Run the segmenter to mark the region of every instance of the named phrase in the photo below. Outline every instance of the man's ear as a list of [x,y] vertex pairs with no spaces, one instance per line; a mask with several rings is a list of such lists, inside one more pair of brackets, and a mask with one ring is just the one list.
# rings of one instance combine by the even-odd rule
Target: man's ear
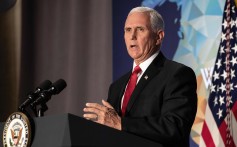
[[159,30],[158,32],[157,30],[157,38],[156,45],[160,45],[162,42],[164,38],[164,34],[165,35],[163,30]]

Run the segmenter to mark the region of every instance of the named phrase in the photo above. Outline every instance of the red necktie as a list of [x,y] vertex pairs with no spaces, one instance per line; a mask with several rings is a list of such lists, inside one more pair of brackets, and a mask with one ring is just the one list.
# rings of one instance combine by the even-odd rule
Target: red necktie
[[126,109],[128,103],[132,93],[135,88],[137,82],[138,76],[137,77],[138,73],[142,72],[141,71],[141,68],[137,65],[134,69],[134,70],[131,76],[126,89],[124,96],[122,108],[122,116],[124,116]]

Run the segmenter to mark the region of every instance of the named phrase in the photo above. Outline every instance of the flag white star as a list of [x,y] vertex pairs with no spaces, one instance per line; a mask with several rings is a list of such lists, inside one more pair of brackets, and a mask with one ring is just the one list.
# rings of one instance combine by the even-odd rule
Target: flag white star
[[231,83],[230,86],[230,90],[234,90],[233,85],[233,83]]
[[233,6],[232,9],[232,13],[235,13],[235,6]]
[[233,32],[231,32],[230,35],[230,39],[234,39],[233,36]]
[[227,21],[225,19],[223,24],[222,24],[224,28],[225,30],[228,25]]
[[235,54],[237,51],[237,44],[234,45],[236,46],[230,49],[234,50]]
[[222,41],[226,40],[226,35],[227,34],[223,33],[221,35],[221,41],[224,42]]
[[219,79],[219,72],[218,74],[215,70],[213,77],[214,77],[214,81],[217,79]]
[[231,79],[235,77],[235,70],[232,70],[231,68]]
[[235,27],[235,20],[231,19],[231,29],[234,25]]
[[222,111],[224,111],[219,108],[219,110],[217,114],[219,118],[219,120],[222,116]]
[[225,80],[227,76],[227,72],[224,70],[222,75],[221,75],[223,78]]
[[232,60],[230,61],[232,64],[233,67],[237,62],[237,57],[232,57]]
[[218,88],[221,89],[222,93],[226,90],[225,84],[221,83],[221,87]]
[[215,92],[215,89],[216,85],[211,85],[211,92]]
[[218,103],[217,97],[216,96],[214,100],[213,103],[214,101],[214,105],[215,107]]
[[221,46],[220,50],[220,54],[225,53],[224,48],[224,46]]
[[221,65],[221,60],[219,58],[217,64],[216,62],[217,68],[218,69],[219,69]]
[[224,105],[224,97],[220,96],[219,101],[221,107],[223,103]]

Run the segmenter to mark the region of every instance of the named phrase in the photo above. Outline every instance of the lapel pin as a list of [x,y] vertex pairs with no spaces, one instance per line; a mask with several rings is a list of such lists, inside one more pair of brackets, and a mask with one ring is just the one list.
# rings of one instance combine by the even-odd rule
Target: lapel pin
[[147,74],[144,78],[147,80],[148,78]]

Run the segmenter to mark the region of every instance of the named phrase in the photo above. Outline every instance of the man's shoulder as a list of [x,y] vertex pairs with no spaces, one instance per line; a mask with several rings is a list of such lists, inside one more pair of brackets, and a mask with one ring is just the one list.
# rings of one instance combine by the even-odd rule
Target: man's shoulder
[[186,65],[182,63],[180,63],[176,61],[166,58],[166,56],[161,52],[160,52],[153,62],[153,65],[150,66],[153,66],[154,65],[158,67],[163,67],[165,69],[172,71],[177,70],[181,68],[184,69],[188,69],[193,71],[192,68],[191,68]]
[[196,75],[193,69],[190,67],[182,63],[177,62],[172,60],[167,59],[164,64],[163,68],[163,72],[167,74],[167,77],[172,77],[179,75],[180,77],[184,77],[189,78],[196,79]]
[[112,85],[122,85],[123,84],[128,80],[131,73],[131,71],[130,71],[125,74],[121,76],[117,79],[113,81],[115,82],[112,83]]
[[171,70],[175,70],[184,69],[189,70],[193,72],[194,72],[192,68],[182,63],[179,63],[179,62],[167,59],[164,65],[164,67],[170,69]]

